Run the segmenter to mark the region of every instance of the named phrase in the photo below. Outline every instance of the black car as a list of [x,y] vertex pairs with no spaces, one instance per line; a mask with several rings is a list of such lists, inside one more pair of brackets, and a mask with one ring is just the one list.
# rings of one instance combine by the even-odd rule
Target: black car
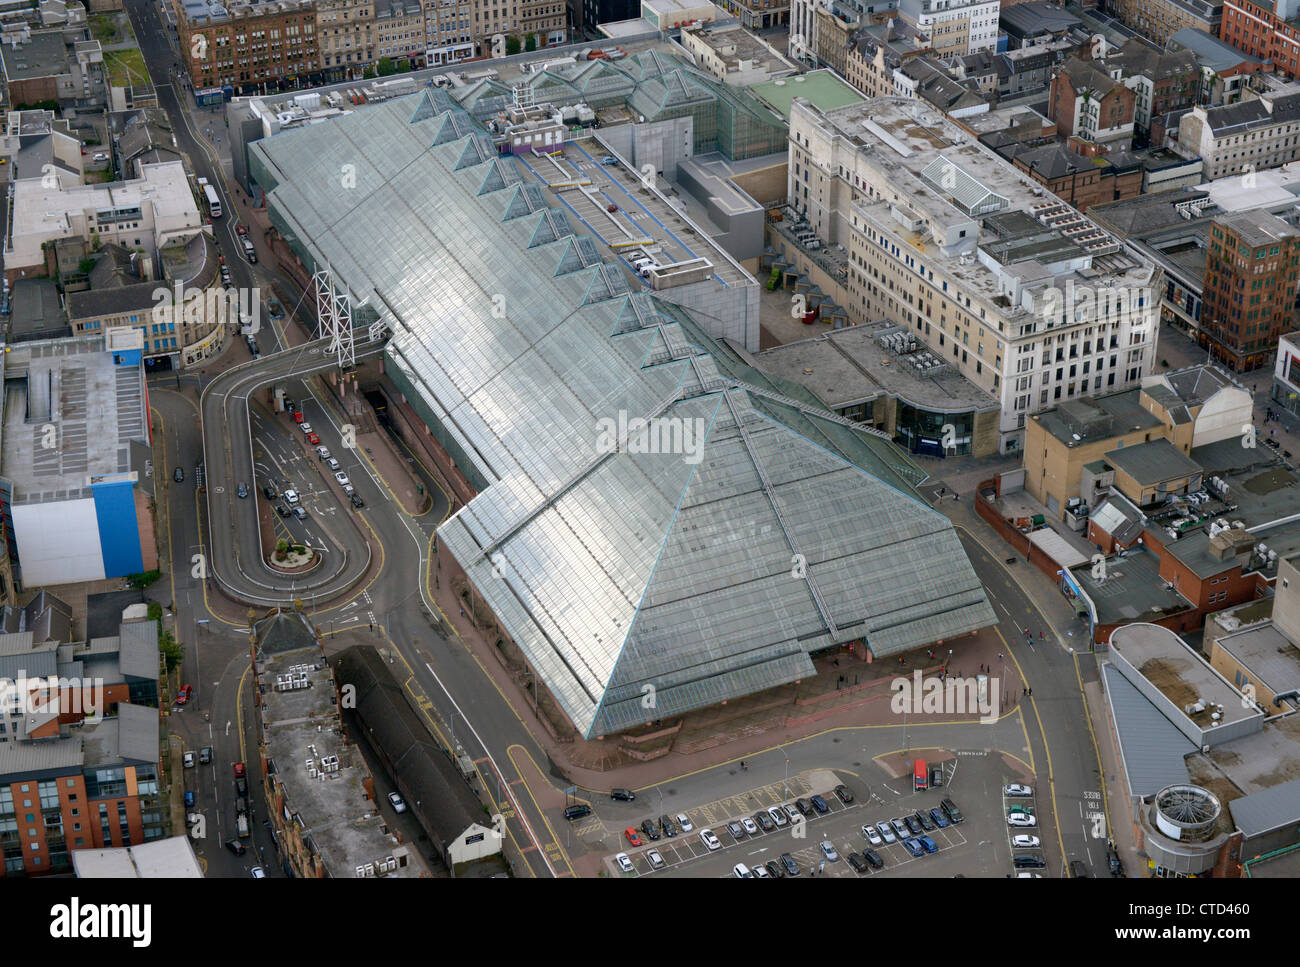
[[947,815],[951,823],[956,824],[963,822],[964,818],[962,813],[953,801],[946,797],[941,800],[940,806]]
[[1107,859],[1110,872],[1113,877],[1124,877],[1124,871],[1122,862],[1117,851],[1112,843],[1108,843],[1107,850]]
[[1082,860],[1074,860],[1070,862],[1070,872],[1072,878],[1092,878],[1092,875],[1087,865]]
[[819,814],[824,814],[829,812],[829,807],[823,798],[819,795],[811,795],[810,800],[813,807]]
[[269,500],[273,500],[278,496],[278,492],[276,488],[273,484],[267,484],[262,489],[264,496]]
[[662,815],[659,819],[659,825],[664,835],[670,838],[674,837],[677,833],[677,827],[669,815]]
[[242,797],[247,797],[248,793],[248,787],[246,777],[239,777],[235,779],[237,794]]
[[240,482],[237,488],[237,496],[242,499],[247,497],[249,493],[246,483]]
[[212,747],[204,747],[200,750],[199,757],[199,762],[202,764],[209,764],[212,759]]
[[903,817],[903,821],[910,832],[914,836],[919,836],[923,834],[924,830],[920,825],[915,815],[907,815]]
[[244,815],[248,813],[248,804],[247,799],[242,796],[237,796],[235,802],[236,815]]
[[635,797],[631,790],[624,788],[615,788],[610,790],[610,798],[617,801],[623,801],[627,802],[634,801]]
[[786,875],[782,865],[775,861],[768,861],[765,865],[772,878],[782,878]]
[[1016,869],[1040,869],[1046,867],[1046,862],[1043,857],[1032,854],[1017,854],[1013,856],[1013,864]]
[[183,482],[185,476],[183,468],[178,467],[174,470],[173,479],[177,482]]
[[752,817],[755,822],[763,832],[771,832],[776,828],[775,824],[768,813],[763,810],[761,810]]
[[864,849],[861,854],[874,869],[884,868],[884,861],[880,855],[872,849]]
[[919,822],[923,830],[928,832],[933,831],[937,828],[931,818],[927,816],[925,812],[918,811],[915,815],[915,819]]
[[566,806],[564,813],[564,817],[567,821],[571,821],[591,815],[591,808],[588,804],[582,803],[576,803]]
[[944,768],[939,766],[931,768],[930,779],[930,784],[931,788],[939,788],[943,786]]
[[349,495],[350,500],[353,506],[357,508],[363,508],[365,504],[364,500],[355,491]]
[[813,813],[813,809],[809,801],[803,798],[798,798],[795,803],[795,806],[799,813],[805,817],[809,816]]
[[246,846],[237,839],[227,840],[225,844],[226,848],[236,855],[241,857],[246,851]]
[[660,839],[660,832],[654,820],[650,819],[645,819],[640,826],[641,831],[652,841],[656,841]]
[[800,872],[800,868],[789,852],[780,855],[780,861],[788,876],[797,876]]
[[276,511],[279,516],[283,518],[290,516],[292,512],[286,503],[281,502],[276,505]]
[[846,858],[848,863],[856,872],[861,873],[866,871],[870,866],[863,857],[856,852],[850,852]]
[[845,785],[841,784],[836,786],[834,792],[837,797],[845,804],[853,803],[854,799],[853,794]]

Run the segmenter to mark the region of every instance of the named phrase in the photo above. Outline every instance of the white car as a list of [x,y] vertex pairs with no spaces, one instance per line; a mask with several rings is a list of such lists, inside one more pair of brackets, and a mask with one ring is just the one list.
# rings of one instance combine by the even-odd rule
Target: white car
[[195,754],[192,752],[185,752],[183,758],[183,764],[184,768],[193,768],[196,764]]
[[331,459],[331,453],[327,446],[322,445],[315,448],[319,458],[323,461]]
[[328,468],[332,471],[337,471],[341,469],[341,466],[337,459],[330,457],[325,461]]
[[825,840],[820,843],[820,848],[827,862],[833,862],[838,861],[839,856],[832,843],[829,840]]
[[312,425],[308,422],[305,422],[298,424],[300,428],[304,435],[308,435],[312,433],[313,429]]
[[110,159],[107,153],[95,153],[92,157],[93,162],[106,162]]
[[769,807],[767,811],[777,827],[783,827],[787,825],[789,821],[783,809],[778,806]]
[[721,848],[721,843],[717,836],[709,829],[703,829],[699,835],[700,839],[709,851],[714,851]]
[[1032,796],[1032,787],[1021,784],[1010,784],[1004,787],[1004,794],[1009,797],[1028,797]]
[[738,863],[733,868],[733,875],[737,878],[753,878],[753,875],[747,866],[743,863]]
[[897,838],[891,826],[885,821],[876,822],[876,827],[884,841],[885,844],[892,844],[896,842]]
[[759,831],[757,824],[751,819],[746,816],[739,821],[742,827],[748,835],[753,836],[758,835]]
[[694,828],[686,814],[677,814],[675,818],[678,825],[683,833],[690,833]]
[[286,489],[282,495],[287,503],[292,506],[298,504],[300,500],[299,494],[293,489]]
[[266,878],[265,870],[259,866],[252,868],[251,873],[252,878]]
[[399,813],[404,813],[407,807],[403,798],[396,792],[390,792],[387,797],[395,812]]
[[634,872],[634,867],[630,859],[626,853],[619,852],[615,858],[617,863],[621,871],[625,873],[629,873]]
[[861,828],[862,834],[872,846],[879,846],[883,845],[883,840],[880,834],[872,824],[864,824]]
[[759,864],[751,869],[754,878],[771,878],[771,875],[763,864]]
[[1012,837],[1012,845],[1016,848],[1038,848],[1041,842],[1037,836],[1028,834],[1017,834]]
[[1007,820],[1008,825],[1012,827],[1036,827],[1036,819],[1033,815],[1014,813],[1008,815]]
[[345,487],[350,485],[350,481],[346,473],[340,470],[333,474],[334,478],[340,485]]
[[1041,878],[1041,874],[1028,872],[1026,871],[1021,871],[1016,874],[1016,878]]
[[645,855],[653,869],[660,869],[665,866],[665,862],[657,849],[650,849]]

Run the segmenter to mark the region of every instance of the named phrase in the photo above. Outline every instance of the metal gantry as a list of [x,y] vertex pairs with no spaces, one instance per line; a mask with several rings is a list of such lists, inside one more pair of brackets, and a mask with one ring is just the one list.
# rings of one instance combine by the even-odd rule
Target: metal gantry
[[325,352],[336,356],[339,369],[349,369],[355,366],[355,347],[352,328],[352,311],[351,302],[346,292],[336,286],[332,271],[327,267],[313,274],[313,280],[320,337],[330,339]]

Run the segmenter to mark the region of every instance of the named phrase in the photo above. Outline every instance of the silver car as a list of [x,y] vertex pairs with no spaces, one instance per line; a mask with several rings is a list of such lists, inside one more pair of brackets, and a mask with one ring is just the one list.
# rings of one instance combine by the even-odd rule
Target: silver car
[[865,839],[873,846],[879,846],[883,844],[883,839],[875,827],[870,824],[865,824],[860,828]]
[[881,821],[876,823],[876,828],[879,832],[881,837],[886,844],[891,844],[895,843],[897,839],[890,825],[887,822]]

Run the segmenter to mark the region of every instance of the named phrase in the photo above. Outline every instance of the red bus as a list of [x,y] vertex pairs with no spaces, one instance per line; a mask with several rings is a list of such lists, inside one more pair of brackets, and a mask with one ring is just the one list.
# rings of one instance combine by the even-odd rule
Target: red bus
[[926,761],[922,759],[916,759],[914,766],[914,786],[917,791],[928,789],[928,774]]

